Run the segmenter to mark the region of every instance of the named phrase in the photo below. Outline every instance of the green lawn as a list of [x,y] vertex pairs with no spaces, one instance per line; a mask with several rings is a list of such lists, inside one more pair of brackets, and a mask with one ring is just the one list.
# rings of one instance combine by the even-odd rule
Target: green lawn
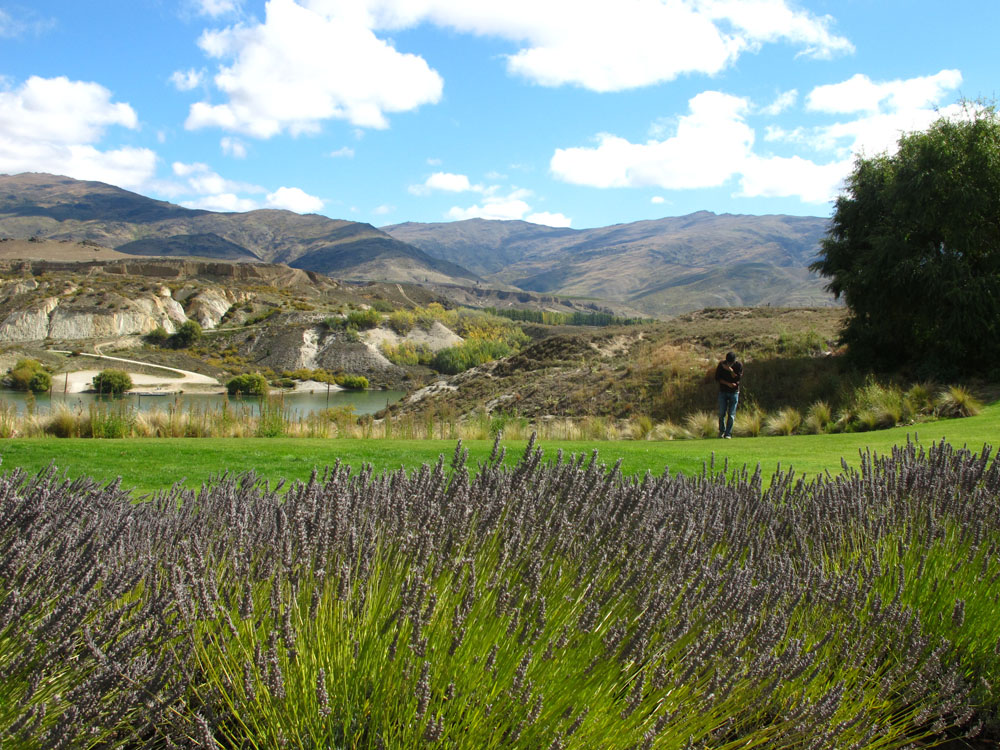
[[[37,438],[0,440],[0,470],[7,471],[19,466],[32,474],[52,464],[72,478],[87,475],[106,483],[120,476],[124,486],[139,495],[169,487],[180,481],[194,489],[214,475],[226,470],[238,473],[252,470],[265,479],[307,479],[314,467],[322,468],[338,460],[357,468],[369,462],[378,469],[415,468],[426,462],[434,463],[442,453],[449,461],[455,449],[454,441],[398,440],[277,439],[149,438],[112,440]],[[995,402],[976,417],[935,422],[875,432],[827,435],[653,442],[645,441],[553,441],[539,444],[549,459],[561,449],[566,456],[598,450],[599,460],[609,465],[622,458],[622,469],[626,474],[661,473],[667,468],[673,473],[698,473],[714,454],[717,468],[728,458],[730,468],[761,465],[766,478],[779,466],[810,474],[841,471],[841,457],[856,465],[860,451],[869,448],[880,454],[911,439],[925,445],[943,438],[957,446],[965,445],[977,452],[996,441],[1000,431],[1000,402]],[[488,457],[492,444],[488,441],[466,441],[472,466]],[[505,445],[511,458],[521,455],[525,442],[509,442]]]

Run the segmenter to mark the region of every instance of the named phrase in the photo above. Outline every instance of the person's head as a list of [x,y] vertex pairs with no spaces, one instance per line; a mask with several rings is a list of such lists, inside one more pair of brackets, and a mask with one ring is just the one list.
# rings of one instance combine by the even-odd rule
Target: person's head
[[726,364],[733,364],[736,360],[736,354],[732,351],[728,351],[725,357]]

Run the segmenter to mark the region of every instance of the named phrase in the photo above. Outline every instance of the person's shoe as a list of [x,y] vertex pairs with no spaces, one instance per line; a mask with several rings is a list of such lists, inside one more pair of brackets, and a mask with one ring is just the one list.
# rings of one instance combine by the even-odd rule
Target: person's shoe
[[732,439],[732,436],[730,435],[724,435],[723,438],[726,439]]
[[724,433],[720,432],[718,435],[718,436],[720,439],[724,438]]

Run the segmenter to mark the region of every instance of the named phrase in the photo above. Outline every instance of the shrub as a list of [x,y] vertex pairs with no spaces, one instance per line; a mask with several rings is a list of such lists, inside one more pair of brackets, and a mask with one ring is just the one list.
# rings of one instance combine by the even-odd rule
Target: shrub
[[445,374],[456,374],[489,361],[508,356],[512,353],[511,347],[505,343],[500,341],[484,339],[470,339],[457,346],[446,348],[437,352],[431,364],[434,369]]
[[245,373],[232,378],[226,383],[227,391],[230,395],[243,395],[262,396],[267,394],[269,390],[269,385],[267,380],[261,373]]
[[129,374],[123,370],[115,369],[107,369],[95,375],[92,381],[94,390],[101,394],[106,394],[119,395],[129,390],[133,387],[133,382]]
[[393,363],[401,366],[428,365],[434,360],[434,353],[424,344],[414,344],[406,340],[395,346],[385,342],[380,348],[382,354]]
[[375,308],[370,308],[366,310],[357,310],[349,312],[346,318],[346,325],[361,330],[377,327],[382,322],[382,315]]
[[347,389],[366,390],[369,386],[369,382],[365,376],[345,374],[336,377],[336,383],[342,387]]
[[172,347],[177,349],[188,348],[201,338],[203,332],[200,324],[194,320],[188,320],[183,323],[176,332],[170,338],[170,343]]
[[166,330],[161,326],[157,326],[154,330],[145,335],[145,341],[150,344],[156,346],[161,346],[166,343],[170,336]]
[[389,327],[399,335],[404,335],[413,329],[416,323],[416,316],[412,312],[404,310],[398,310],[393,312],[389,315],[388,322]]
[[42,363],[36,360],[26,358],[18,360],[8,374],[8,384],[15,390],[34,392],[45,392],[51,387],[51,376]]

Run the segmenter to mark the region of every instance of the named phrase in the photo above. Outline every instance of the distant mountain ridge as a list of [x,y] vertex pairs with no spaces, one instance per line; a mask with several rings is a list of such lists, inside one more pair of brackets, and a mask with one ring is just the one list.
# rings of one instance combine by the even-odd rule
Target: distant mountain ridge
[[220,260],[282,263],[297,268],[325,273],[335,272],[344,279],[476,284],[480,276],[453,263],[435,258],[366,224],[267,208],[243,213],[224,213],[184,208],[105,184],[46,174],[30,173],[17,175],[0,175],[0,236],[16,239],[37,238],[94,242],[133,255],[207,258]]
[[714,306],[827,306],[835,304],[822,279],[809,271],[829,221],[820,217],[719,215],[709,212],[582,230],[544,226],[522,221],[471,220],[445,223],[404,223],[378,229],[368,224],[273,209],[226,213],[185,208],[108,185],[46,174],[0,175],[0,239],[91,242],[128,255],[275,263],[349,280],[406,282],[428,285],[526,291],[542,295],[606,301],[643,314],[661,317]]
[[519,221],[494,221],[478,219],[446,223],[407,223],[381,227],[389,234],[436,256],[466,267],[494,283],[501,283],[540,293],[615,299],[652,314],[673,314],[709,306],[773,305],[778,306],[823,306],[835,304],[822,279],[809,271],[829,222],[821,217],[721,215],[703,211],[688,215],[582,230],[546,227]]

